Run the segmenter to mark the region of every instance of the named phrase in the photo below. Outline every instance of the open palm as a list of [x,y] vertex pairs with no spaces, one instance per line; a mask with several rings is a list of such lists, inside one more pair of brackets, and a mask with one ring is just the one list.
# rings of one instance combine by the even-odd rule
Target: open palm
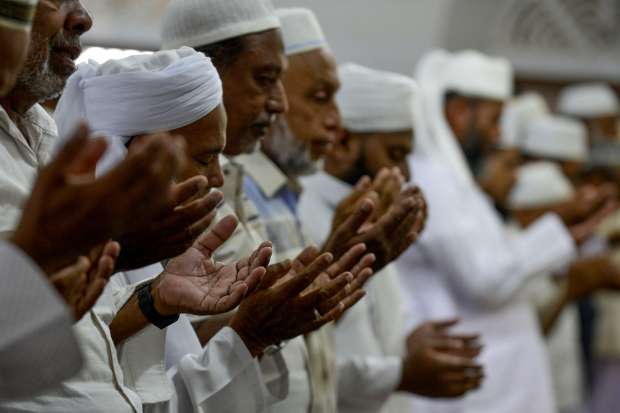
[[254,290],[264,275],[272,253],[271,243],[263,243],[251,255],[235,263],[227,265],[215,262],[212,258],[213,252],[231,237],[238,223],[235,217],[229,216],[219,222],[209,231],[200,237],[185,253],[169,262],[156,285],[156,293],[158,297],[158,306],[167,314],[187,313],[197,315],[213,315],[227,312],[235,308],[247,294]]

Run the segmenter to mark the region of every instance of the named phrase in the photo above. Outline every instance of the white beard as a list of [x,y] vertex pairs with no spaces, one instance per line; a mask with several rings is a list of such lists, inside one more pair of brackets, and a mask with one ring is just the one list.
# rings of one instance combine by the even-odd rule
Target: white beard
[[294,137],[284,117],[279,116],[273,125],[269,145],[268,152],[274,157],[276,162],[284,171],[289,176],[297,177],[315,174],[322,169],[323,164],[323,160],[313,160],[311,154],[310,147]]

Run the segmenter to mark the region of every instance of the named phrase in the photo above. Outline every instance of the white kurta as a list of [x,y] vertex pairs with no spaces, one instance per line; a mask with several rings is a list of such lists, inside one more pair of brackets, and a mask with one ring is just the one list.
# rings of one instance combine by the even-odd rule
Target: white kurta
[[419,412],[515,413],[519,412],[550,413],[555,412],[553,393],[544,343],[531,305],[519,294],[527,279],[540,274],[553,273],[562,269],[575,257],[575,246],[564,226],[556,215],[547,215],[519,234],[510,234],[488,200],[478,188],[458,181],[445,166],[414,156],[411,163],[414,179],[424,191],[429,207],[429,217],[426,229],[420,240],[397,263],[417,320],[461,317],[460,330],[481,333],[485,348],[479,359],[485,367],[486,378],[481,389],[460,401],[448,402],[417,400],[412,411]]
[[[403,309],[400,303],[400,283],[394,267],[389,265],[371,281],[367,287],[368,296],[346,313],[335,328],[338,375],[338,403],[339,411],[345,413],[377,412],[392,413],[406,411],[410,402],[393,396],[400,382],[402,371],[402,358],[404,351],[403,318]],[[335,208],[352,190],[351,186],[323,172],[302,179],[303,191],[299,206],[300,217],[306,232],[319,244],[323,243],[329,234]]]
[[[265,356],[260,363],[252,357],[240,337],[230,328],[221,329],[203,349],[189,320],[185,315],[181,315],[178,321],[167,329],[165,336],[166,365],[170,366],[168,375],[175,387],[175,391],[170,401],[152,400],[144,410],[150,413],[184,413],[188,412],[205,413],[213,412],[230,413],[242,412],[253,413],[260,412],[272,404],[283,399],[288,394],[288,371],[282,355]],[[156,276],[163,271],[162,265],[157,264],[143,269],[124,274],[124,283],[138,283]],[[156,342],[163,349],[164,342]],[[161,368],[165,368],[163,357]],[[157,366],[149,368],[152,372]]]
[[77,373],[82,365],[82,357],[72,329],[73,320],[64,303],[32,260],[18,249],[7,243],[0,243],[0,304],[3,308],[0,312],[0,386],[0,400],[31,396],[55,385]]

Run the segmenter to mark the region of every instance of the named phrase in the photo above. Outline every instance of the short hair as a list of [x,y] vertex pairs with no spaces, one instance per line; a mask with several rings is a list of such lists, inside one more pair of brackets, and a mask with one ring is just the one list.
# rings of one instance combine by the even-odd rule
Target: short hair
[[239,57],[246,49],[246,45],[245,36],[238,36],[207,45],[194,48],[198,51],[203,53],[212,59],[213,63],[217,68],[222,69],[234,64]]

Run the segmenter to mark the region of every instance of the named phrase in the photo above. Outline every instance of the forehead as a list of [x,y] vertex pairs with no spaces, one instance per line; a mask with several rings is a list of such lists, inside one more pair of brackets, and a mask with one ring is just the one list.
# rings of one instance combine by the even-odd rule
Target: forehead
[[284,52],[284,46],[282,40],[281,35],[279,30],[276,29],[248,35],[243,38],[243,51],[238,63],[256,66],[263,68],[281,71],[286,69],[287,61]]
[[171,131],[184,137],[188,145],[194,148],[200,148],[201,150],[213,152],[221,152],[226,144],[225,132],[227,120],[226,113],[223,105],[219,105],[215,110],[198,120],[184,127]]
[[319,49],[289,56],[289,67],[285,79],[286,87],[293,87],[303,81],[306,84],[326,84],[335,88],[339,88],[340,84],[338,77],[336,61],[332,54],[328,51],[324,49]]

